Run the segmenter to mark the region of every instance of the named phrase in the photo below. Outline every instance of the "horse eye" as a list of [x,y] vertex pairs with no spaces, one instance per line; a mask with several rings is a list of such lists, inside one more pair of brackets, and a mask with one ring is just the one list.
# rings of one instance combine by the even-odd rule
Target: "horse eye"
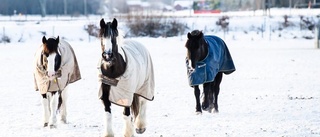
[[112,55],[112,52],[109,52],[106,54],[110,57],[112,57],[113,53]]
[[47,57],[50,55],[47,53],[41,53]]
[[107,53],[105,52],[103,52],[102,55],[103,58],[106,58]]

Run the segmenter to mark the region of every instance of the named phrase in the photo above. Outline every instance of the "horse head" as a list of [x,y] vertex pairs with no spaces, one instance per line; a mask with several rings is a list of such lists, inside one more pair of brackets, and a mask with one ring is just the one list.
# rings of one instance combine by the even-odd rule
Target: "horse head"
[[117,77],[123,73],[124,73],[125,65],[126,65],[124,59],[123,60],[123,55],[119,54],[118,45],[122,46],[122,38],[119,34],[118,28],[118,23],[116,19],[114,18],[112,22],[105,22],[103,18],[100,21],[100,32],[102,51],[102,58],[103,60],[101,66],[103,74],[110,77]]
[[42,39],[43,47],[42,56],[43,60],[42,60],[44,67],[47,71],[47,73],[48,77],[52,79],[56,76],[57,76],[57,73],[61,65],[61,56],[58,50],[59,40],[59,36],[56,38],[52,38],[46,39],[46,38],[44,35]]
[[[119,34],[118,33],[117,24],[118,24],[116,19],[114,19],[112,20],[114,21],[105,23],[104,19],[101,19],[100,22],[100,37],[102,38],[101,43],[103,47],[102,58],[107,62],[107,66],[110,67],[114,62],[115,56],[118,52],[117,38]],[[105,43],[105,44],[102,43],[106,42]]]
[[185,45],[185,46],[187,49],[187,61],[191,60],[191,67],[194,68],[196,67],[197,62],[202,61],[206,56],[208,52],[208,46],[204,38],[204,34],[200,31],[199,30],[195,30],[190,33],[187,34],[188,39]]

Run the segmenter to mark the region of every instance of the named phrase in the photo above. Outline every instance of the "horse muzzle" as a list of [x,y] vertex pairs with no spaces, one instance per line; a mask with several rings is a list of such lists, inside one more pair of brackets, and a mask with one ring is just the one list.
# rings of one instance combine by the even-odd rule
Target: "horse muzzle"
[[113,61],[111,60],[103,60],[101,64],[103,65],[101,66],[104,66],[106,68],[111,67],[113,65]]

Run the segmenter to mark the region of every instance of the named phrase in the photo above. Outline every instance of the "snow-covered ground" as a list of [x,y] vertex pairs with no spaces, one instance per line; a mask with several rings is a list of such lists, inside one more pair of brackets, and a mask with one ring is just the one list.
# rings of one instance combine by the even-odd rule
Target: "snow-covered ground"
[[[266,31],[264,37],[259,33],[253,31],[246,34],[241,31],[233,31],[225,35],[221,32],[207,31],[207,34],[215,34],[221,37],[226,41],[236,66],[236,71],[229,75],[224,75],[220,88],[219,103],[220,114],[213,114],[205,112],[201,115],[195,115],[195,101],[192,88],[188,85],[184,61],[186,54],[186,50],[184,46],[186,39],[186,35],[169,38],[131,38],[144,44],[150,50],[153,60],[155,72],[156,87],[155,100],[148,103],[147,116],[148,127],[145,133],[136,137],[176,137],[241,136],[263,136],[267,137],[274,136],[294,136],[299,137],[303,136],[314,137],[320,136],[320,50],[315,48],[314,41],[301,38],[306,34],[310,35],[314,33],[293,29],[286,33],[285,37],[279,37],[279,32]],[[0,27],[5,29],[5,33],[12,38],[12,43],[0,43],[0,136],[9,137],[27,136],[38,137],[50,136],[59,137],[70,137],[74,136],[89,137],[101,136],[103,132],[103,120],[104,112],[102,103],[98,98],[98,82],[96,65],[101,54],[99,40],[88,36],[83,29],[86,24],[91,23],[97,24],[100,18],[88,20],[52,21],[31,21],[23,22],[9,21],[1,22]],[[54,129],[43,128],[41,123],[42,111],[39,92],[34,91],[33,74],[33,59],[35,51],[41,45],[42,31],[46,31],[47,36],[58,35],[66,39],[73,46],[79,62],[82,79],[69,87],[68,117],[69,124],[58,124],[58,128]],[[234,17],[234,25],[244,30],[248,25],[261,24],[265,21],[272,26],[282,21],[281,17],[268,18],[262,17]],[[113,105],[113,126],[116,136],[121,136],[123,127],[122,108],[117,106]],[[210,18],[193,19],[194,28],[204,29],[207,23],[215,23],[216,19]],[[274,19],[274,24],[270,20]],[[17,41],[21,38],[21,42]]]

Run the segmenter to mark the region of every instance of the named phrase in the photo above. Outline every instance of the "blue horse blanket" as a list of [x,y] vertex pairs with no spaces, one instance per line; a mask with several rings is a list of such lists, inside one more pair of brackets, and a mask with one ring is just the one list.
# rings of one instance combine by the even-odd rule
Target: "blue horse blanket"
[[190,70],[187,60],[187,64],[188,74],[189,84],[190,86],[194,86],[214,81],[215,77],[218,72],[222,72],[225,74],[230,74],[236,70],[231,56],[227,47],[224,41],[220,38],[216,36],[209,35],[205,35],[204,38],[209,48],[207,57],[204,60],[200,61],[196,64],[196,68],[193,69],[195,70]]

